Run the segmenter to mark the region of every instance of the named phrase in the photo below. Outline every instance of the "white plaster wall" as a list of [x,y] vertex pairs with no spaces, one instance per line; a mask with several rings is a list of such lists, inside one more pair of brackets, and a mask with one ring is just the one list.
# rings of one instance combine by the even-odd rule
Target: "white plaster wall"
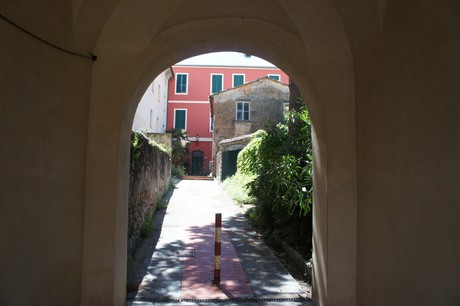
[[357,109],[358,175],[358,296],[361,305],[460,305],[460,161],[460,131],[459,126],[460,104],[460,18],[460,7],[456,1],[441,1],[434,4],[429,1],[422,1],[415,6],[408,3],[390,3],[386,11],[384,27],[385,31],[378,49],[380,60],[376,65],[365,67],[359,59],[362,74],[358,76],[357,89],[364,96]]
[[[142,97],[137,107],[132,128],[133,131],[139,131],[144,130],[148,132],[159,133],[164,133],[166,130],[167,110],[168,90],[168,80],[172,75],[169,68],[155,78],[149,86]],[[152,116],[152,121],[150,117],[150,116]]]
[[[0,93],[0,259],[2,263],[0,274],[0,305],[80,305],[84,230],[86,160],[92,61],[70,55],[49,47],[0,20]],[[48,10],[43,16],[34,5],[24,10],[7,9],[2,2],[1,13],[22,22],[24,26],[34,29],[35,22],[42,23],[41,31],[35,31],[46,37],[49,29],[59,27],[63,36],[54,41],[68,47],[78,49],[62,19],[52,17],[56,11]],[[58,13],[65,13],[63,7],[57,6]]]

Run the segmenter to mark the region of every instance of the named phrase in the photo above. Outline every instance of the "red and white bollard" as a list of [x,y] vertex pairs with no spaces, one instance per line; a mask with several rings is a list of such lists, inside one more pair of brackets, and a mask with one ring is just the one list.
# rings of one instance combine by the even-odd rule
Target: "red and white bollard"
[[222,221],[222,217],[221,213],[217,213],[215,216],[215,239],[214,270],[214,277],[213,284],[220,284],[220,278],[221,256],[221,235]]

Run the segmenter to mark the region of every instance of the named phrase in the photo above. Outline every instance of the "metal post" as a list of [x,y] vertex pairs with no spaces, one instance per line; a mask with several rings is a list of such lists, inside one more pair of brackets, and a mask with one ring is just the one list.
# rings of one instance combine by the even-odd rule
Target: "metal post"
[[221,213],[216,213],[215,218],[215,242],[214,263],[214,277],[213,284],[220,284],[220,278],[221,256],[221,233],[222,221],[222,217]]

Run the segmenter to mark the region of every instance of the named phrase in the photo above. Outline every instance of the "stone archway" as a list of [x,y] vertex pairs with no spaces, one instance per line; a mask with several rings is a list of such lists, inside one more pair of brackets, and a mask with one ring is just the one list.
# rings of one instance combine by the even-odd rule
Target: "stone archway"
[[[165,68],[187,57],[213,51],[240,51],[253,54],[271,61],[290,75],[296,82],[307,98],[314,130],[315,191],[314,232],[314,300],[322,304],[339,300],[352,305],[356,299],[356,221],[354,116],[350,116],[354,108],[354,84],[351,53],[342,24],[333,6],[326,2],[311,7],[307,16],[298,16],[295,12],[298,4],[288,8],[280,4],[265,13],[274,17],[272,22],[268,16],[260,16],[255,12],[247,14],[250,4],[227,5],[231,13],[209,14],[187,6],[189,13],[185,17],[169,6],[172,20],[178,15],[178,19],[161,28],[147,27],[155,24],[146,12],[154,10],[145,3],[141,5],[127,1],[116,7],[107,21],[95,49],[98,59],[94,66],[92,84],[87,163],[87,175],[82,300],[84,304],[113,298],[113,304],[120,304],[124,299],[126,248],[126,215],[129,132],[137,101],[152,78]],[[311,29],[300,34],[297,29],[305,18],[309,20]],[[328,23],[327,35],[319,35],[322,27]]]
[[[120,305],[125,304],[126,215],[129,130],[137,102],[150,81],[163,69],[184,58],[212,51],[243,51],[269,60],[288,73],[306,96],[313,122],[315,171],[314,247],[315,251],[314,302],[323,305],[410,305],[416,296],[420,305],[458,305],[460,267],[458,235],[460,152],[458,121],[460,93],[459,89],[460,9],[456,1],[334,0],[219,0],[130,1],[126,0],[0,1],[2,45],[0,54],[1,70],[0,137],[5,148],[0,154],[2,229],[1,241],[8,251],[2,253],[5,263],[1,299],[4,304],[29,304]],[[99,57],[94,63],[89,52]]]

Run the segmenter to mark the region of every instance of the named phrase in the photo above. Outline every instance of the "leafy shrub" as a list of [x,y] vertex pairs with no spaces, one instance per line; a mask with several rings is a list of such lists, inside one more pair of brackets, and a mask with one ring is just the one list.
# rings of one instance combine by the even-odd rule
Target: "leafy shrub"
[[172,161],[173,165],[183,166],[186,161],[189,154],[189,143],[186,131],[181,129],[171,129],[166,131],[167,133],[171,133],[172,139],[171,147],[171,151]]
[[250,207],[250,208],[246,210],[245,215],[250,224],[254,226],[257,226],[256,219],[256,214],[255,209],[254,207]]
[[151,218],[147,218],[144,223],[141,229],[140,237],[142,238],[146,238],[147,237],[152,233],[153,229],[153,219]]
[[262,167],[260,157],[260,153],[261,155],[260,149],[262,142],[267,136],[267,132],[263,130],[259,130],[254,133],[251,140],[242,151],[239,152],[237,160],[237,168],[239,172],[247,174],[256,174],[260,172]]
[[222,187],[226,192],[233,200],[239,204],[246,204],[253,203],[254,199],[253,197],[249,195],[249,189],[248,184],[254,179],[254,175],[237,172],[236,174],[224,180],[222,184]]
[[251,218],[262,233],[270,239],[284,241],[302,252],[307,257],[311,257],[311,240],[312,226],[311,217],[312,195],[312,156],[310,120],[306,109],[302,107],[301,111],[288,113],[287,124],[279,124],[270,128],[265,132],[259,131],[248,145],[238,154],[238,171],[245,174],[254,176],[253,180],[248,183],[249,195],[254,197],[255,210],[251,212]]
[[130,150],[131,165],[135,167],[139,163],[139,159],[141,154],[141,144],[140,137],[142,137],[142,135],[141,134],[136,132],[132,132],[131,137],[131,152]]
[[172,176],[177,177],[181,177],[185,175],[185,171],[183,166],[174,164],[172,164],[171,172]]

